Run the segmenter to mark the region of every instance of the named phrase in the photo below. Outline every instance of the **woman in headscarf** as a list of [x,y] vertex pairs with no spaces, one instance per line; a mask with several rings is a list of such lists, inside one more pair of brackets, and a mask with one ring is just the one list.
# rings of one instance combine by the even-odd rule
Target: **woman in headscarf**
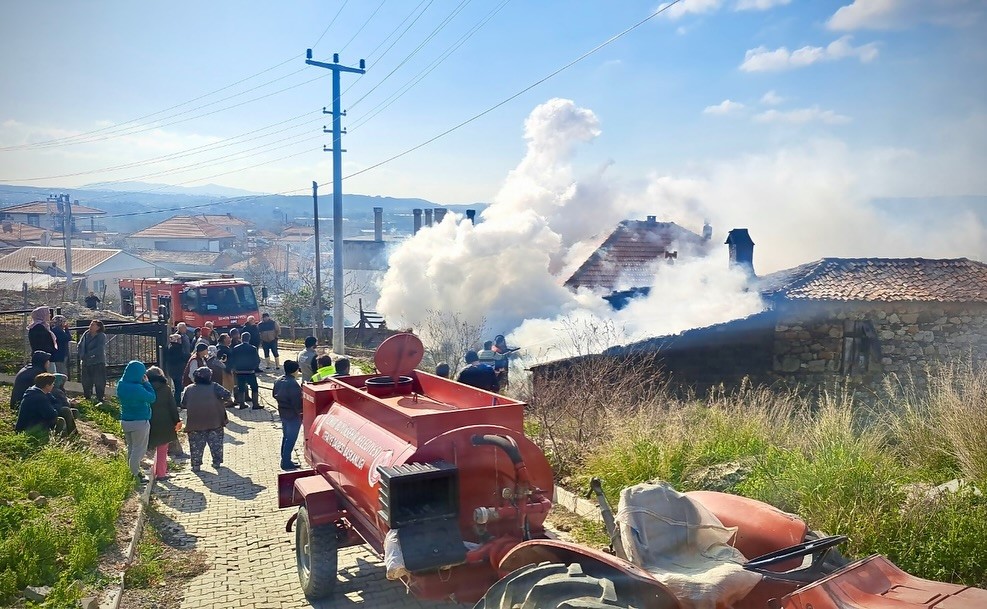
[[177,432],[181,421],[178,408],[174,398],[174,392],[163,370],[155,365],[147,369],[147,377],[156,394],[155,400],[151,405],[151,411],[148,450],[155,450],[153,472],[156,479],[167,479],[167,457],[169,443],[178,439]]
[[127,450],[128,462],[132,473],[142,483],[148,481],[140,469],[141,459],[147,451],[151,414],[151,405],[157,398],[157,394],[153,386],[149,383],[145,366],[141,361],[132,360],[127,365],[121,378],[116,387],[117,398],[120,404],[120,418]]
[[31,323],[28,327],[28,334],[30,346],[32,352],[40,350],[48,353],[53,356],[56,351],[56,347],[57,339],[51,329],[49,321],[51,316],[50,309],[46,306],[37,308],[31,312]]

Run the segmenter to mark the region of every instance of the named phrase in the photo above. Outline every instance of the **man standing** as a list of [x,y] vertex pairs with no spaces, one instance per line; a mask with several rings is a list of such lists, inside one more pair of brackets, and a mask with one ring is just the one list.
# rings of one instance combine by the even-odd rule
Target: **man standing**
[[[248,316],[241,333],[241,342],[248,343],[253,347],[255,351],[259,351],[260,341],[260,332],[253,316]],[[254,373],[260,373],[261,371],[259,367],[259,357],[257,359],[258,365]]]
[[85,306],[91,310],[96,310],[101,300],[92,290],[89,294],[85,299]]
[[248,386],[252,389],[251,400],[253,409],[260,409],[264,408],[259,404],[258,385],[256,371],[260,363],[259,355],[255,347],[250,344],[250,333],[244,332],[241,336],[242,343],[233,348],[231,367],[235,376],[236,384],[236,398],[240,409],[246,409],[246,390]]
[[284,375],[277,380],[273,387],[273,396],[277,402],[279,415],[282,423],[283,435],[280,456],[282,470],[296,470],[301,466],[291,459],[292,454],[300,429],[302,421],[302,392],[301,387],[295,377],[299,370],[298,362],[288,359],[284,364]]
[[318,354],[315,348],[317,344],[317,338],[314,336],[307,336],[304,342],[304,349],[297,355],[297,361],[303,382],[307,379],[314,375],[317,369],[317,362]]
[[466,353],[464,358],[467,365],[460,373],[457,379],[458,382],[476,387],[480,389],[492,392],[497,392],[499,388],[497,376],[492,367],[484,364],[480,363],[477,352],[471,350]]
[[184,360],[187,360],[192,354],[192,346],[186,323],[184,322],[179,322],[176,326],[175,334],[176,333],[181,336]]
[[199,342],[204,342],[208,345],[218,345],[218,334],[214,328],[214,325],[212,321],[206,321],[201,329],[200,334]]
[[278,348],[278,340],[280,333],[280,328],[276,320],[271,317],[268,312],[262,313],[262,320],[258,326],[260,341],[264,353],[265,367],[269,369],[270,365],[269,357],[273,352],[275,369],[280,368],[280,364]]

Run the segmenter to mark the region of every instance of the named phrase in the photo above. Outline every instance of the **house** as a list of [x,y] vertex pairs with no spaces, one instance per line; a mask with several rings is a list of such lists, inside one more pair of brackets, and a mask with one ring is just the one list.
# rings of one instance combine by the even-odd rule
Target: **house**
[[208,252],[221,252],[234,246],[237,237],[227,229],[210,223],[201,216],[178,215],[157,224],[131,234],[127,239],[128,247],[137,250],[152,249],[170,251]]
[[76,201],[72,202],[68,195],[60,195],[56,197],[51,197],[46,201],[37,201],[0,208],[0,220],[7,220],[61,233],[63,229],[63,216],[66,206],[70,206],[72,222],[72,232],[88,231],[94,233],[103,227],[96,225],[96,219],[107,214],[102,210],[81,205]]
[[0,221],[0,239],[12,243],[18,243],[22,246],[27,245],[41,245],[46,246],[50,244],[52,232],[48,229],[19,222],[8,219],[4,219]]
[[[90,290],[103,295],[104,305],[107,301],[119,303],[119,279],[132,277],[139,278],[156,276],[159,269],[152,263],[118,249],[72,248],[72,272],[74,281],[79,282],[79,294],[86,293]],[[20,282],[36,283],[35,275],[45,275],[65,281],[65,249],[60,247],[42,247],[30,246],[21,248],[0,258],[0,275],[5,277],[5,282],[20,286]],[[44,280],[49,286],[52,281]]]
[[252,223],[227,213],[228,214],[201,214],[196,217],[201,219],[209,224],[226,230],[239,240],[245,239],[252,226]]
[[619,223],[600,245],[563,284],[570,289],[587,288],[608,293],[607,298],[616,309],[624,308],[628,299],[640,294],[647,294],[658,266],[664,263],[672,263],[681,256],[690,257],[706,255],[712,231],[708,224],[704,227],[702,237],[672,222],[658,222],[655,216],[648,216],[645,221],[626,220]]
[[[611,348],[596,357],[623,358],[662,371],[676,387],[686,387],[702,393],[721,384],[729,388],[738,386],[745,378],[757,384],[777,384],[821,387],[840,383],[870,392],[879,390],[887,374],[924,381],[930,366],[957,358],[971,358],[976,362],[987,362],[987,264],[966,259],[826,258],[752,280],[767,304],[766,310],[750,317]],[[543,377],[575,363],[577,358],[534,367],[535,377]]]

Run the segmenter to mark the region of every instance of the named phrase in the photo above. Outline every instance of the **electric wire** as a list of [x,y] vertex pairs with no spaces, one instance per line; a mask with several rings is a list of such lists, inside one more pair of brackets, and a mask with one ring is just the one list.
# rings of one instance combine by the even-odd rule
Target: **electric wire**
[[[429,7],[433,1],[429,0],[421,0],[417,6],[392,30],[384,40],[380,43],[366,56],[366,60],[369,66],[371,59],[382,46],[400,29],[402,25],[416,13],[420,7],[428,1]],[[406,29],[401,35],[402,37],[408,30]],[[428,8],[427,5],[425,11]],[[388,47],[389,50],[392,47]]]
[[320,35],[316,41],[310,48],[314,50],[318,45],[329,30],[336,21],[348,2],[348,0],[344,0],[340,7],[329,23]]
[[377,7],[353,35],[343,46],[338,52],[341,53],[347,48],[366,27],[383,6],[387,0],[381,0]]
[[343,177],[344,180],[365,173],[389,163],[426,146],[490,113],[580,62],[645,24],[683,0],[672,0],[671,2],[664,4],[648,16],[615,35],[566,64],[494,105],[421,143],[374,164]]

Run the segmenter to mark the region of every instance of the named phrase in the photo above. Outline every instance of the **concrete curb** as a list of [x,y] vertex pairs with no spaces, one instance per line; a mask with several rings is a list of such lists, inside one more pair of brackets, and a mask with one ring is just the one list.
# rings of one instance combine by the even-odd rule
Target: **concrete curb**
[[109,592],[99,606],[100,609],[119,609],[125,587],[125,576],[127,569],[131,566],[147,520],[146,514],[155,481],[152,468],[151,476],[144,490],[141,492],[137,519],[133,528],[123,567],[119,574],[119,583],[117,587]]
[[554,503],[570,511],[583,518],[598,522],[602,522],[602,516],[600,512],[599,506],[595,503],[578,496],[571,492],[563,488],[555,486]]

